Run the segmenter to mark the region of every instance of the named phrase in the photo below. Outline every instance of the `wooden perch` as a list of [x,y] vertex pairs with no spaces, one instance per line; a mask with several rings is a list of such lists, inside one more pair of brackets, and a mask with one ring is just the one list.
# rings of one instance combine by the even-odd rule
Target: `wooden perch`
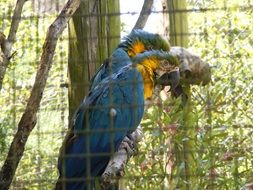
[[63,9],[59,15],[49,28],[47,34],[43,47],[43,51],[41,57],[35,81],[25,110],[18,125],[18,129],[11,144],[7,157],[3,166],[0,172],[0,190],[4,190],[8,189],[11,183],[20,160],[22,157],[28,137],[36,124],[37,120],[36,114],[37,114],[42,96],[46,83],[48,76],[48,74],[52,64],[52,61],[58,39],[61,34],[67,25],[67,23],[74,13],[80,4],[80,0],[68,0]]
[[123,176],[124,172],[123,171],[126,164],[128,160],[134,153],[134,149],[130,149],[132,148],[128,146],[129,142],[129,140],[133,142],[132,143],[136,145],[143,137],[143,134],[141,126],[138,126],[136,130],[131,134],[131,139],[125,137],[121,143],[119,148],[117,152],[112,156],[104,172],[101,177],[102,178],[101,182],[100,186],[101,185],[103,189],[107,189],[110,185],[118,182],[119,178]]

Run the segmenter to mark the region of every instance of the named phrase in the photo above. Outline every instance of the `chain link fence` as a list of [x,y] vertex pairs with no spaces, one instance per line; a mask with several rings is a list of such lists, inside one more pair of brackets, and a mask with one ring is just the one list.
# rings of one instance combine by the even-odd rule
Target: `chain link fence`
[[[172,98],[165,88],[156,100],[150,102],[150,106],[146,109],[142,122],[144,137],[138,145],[138,150],[135,156],[131,158],[125,168],[125,173],[120,183],[126,189],[253,189],[253,129],[252,125],[253,115],[253,96],[253,80],[253,0],[213,0],[209,1],[201,0],[187,0],[187,9],[173,11],[187,13],[188,19],[188,33],[174,35],[188,36],[188,50],[194,52],[212,67],[212,82],[205,86],[191,86],[191,105],[186,109],[181,109],[181,99]],[[39,109],[37,123],[28,140],[24,154],[17,169],[10,189],[53,189],[58,177],[57,166],[58,153],[69,125],[68,111],[68,48],[69,42],[67,29],[65,30],[59,39],[53,60],[53,65],[49,74],[48,80]],[[48,0],[42,1],[27,1],[24,6],[16,40],[13,46],[13,54],[4,78],[3,85],[0,94],[0,166],[4,163],[13,136],[17,130],[17,125],[23,112],[33,84],[47,29],[63,6],[63,2]],[[0,31],[7,35],[10,28],[15,1],[3,0],[0,4]],[[164,24],[164,10],[160,1],[154,2],[161,7],[154,7],[151,15],[156,15],[155,19],[162,19],[158,22]],[[129,7],[129,12],[119,12],[113,15],[130,17],[138,13],[134,4]],[[128,21],[121,20],[121,30],[125,36],[129,31]],[[148,22],[147,30],[151,29],[153,24]],[[164,29],[159,33],[164,34]]]

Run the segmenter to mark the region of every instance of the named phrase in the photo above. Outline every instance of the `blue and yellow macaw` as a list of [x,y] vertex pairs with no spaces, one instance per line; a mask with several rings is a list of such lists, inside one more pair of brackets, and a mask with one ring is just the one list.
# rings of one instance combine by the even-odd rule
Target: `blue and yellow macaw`
[[115,52],[114,56],[111,60],[111,64],[119,64],[124,65],[115,72],[101,80],[96,86],[92,88],[87,96],[77,110],[74,116],[73,122],[61,149],[58,165],[58,169],[60,174],[60,179],[64,182],[59,181],[55,189],[80,190],[93,189],[95,184],[95,179],[101,176],[111,157],[118,148],[123,139],[136,129],[142,118],[144,110],[144,100],[152,96],[154,86],[154,82],[156,78],[155,72],[167,72],[179,64],[177,58],[167,52],[156,50],[152,50],[136,55],[132,60],[126,51]]
[[114,73],[120,68],[131,62],[125,61],[119,61],[119,60],[124,58],[124,54],[127,53],[128,56],[132,59],[137,55],[146,51],[155,50],[159,50],[168,51],[170,50],[170,46],[167,40],[166,40],[161,36],[158,34],[150,33],[140,29],[134,29],[130,34],[123,38],[123,40],[114,51],[111,57],[104,62],[91,80],[91,89],[92,89],[101,81],[112,73]]

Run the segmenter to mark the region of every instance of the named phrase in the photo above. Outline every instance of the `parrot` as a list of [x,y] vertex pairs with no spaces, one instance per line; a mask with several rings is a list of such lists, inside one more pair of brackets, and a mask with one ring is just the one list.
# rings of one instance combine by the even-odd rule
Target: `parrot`
[[119,64],[124,65],[112,74],[102,79],[96,86],[91,89],[80,105],[75,113],[71,124],[72,126],[69,130],[61,148],[58,161],[58,168],[60,176],[55,189],[80,190],[94,189],[96,182],[102,174],[108,163],[111,155],[115,153],[123,139],[136,129],[142,119],[144,111],[144,103],[146,99],[151,97],[154,89],[156,78],[179,65],[178,59],[169,53],[159,50],[152,50],[137,54],[133,59],[131,58],[126,51],[122,51],[111,59],[111,64]]
[[161,35],[152,33],[139,29],[134,29],[131,33],[123,38],[123,40],[113,52],[111,57],[105,60],[93,77],[91,78],[90,83],[90,89],[92,89],[103,79],[113,73],[126,64],[130,63],[126,61],[122,61],[112,60],[115,59],[121,59],[125,56],[120,56],[122,55],[126,52],[131,59],[132,59],[137,55],[146,51],[153,50],[159,50],[168,51],[170,50],[170,46],[167,40],[162,37]]

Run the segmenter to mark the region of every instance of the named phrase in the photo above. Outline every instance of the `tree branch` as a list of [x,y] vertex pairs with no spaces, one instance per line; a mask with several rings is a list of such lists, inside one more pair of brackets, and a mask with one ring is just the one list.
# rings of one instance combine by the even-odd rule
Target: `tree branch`
[[17,0],[16,6],[14,10],[14,15],[13,13],[12,21],[9,33],[7,40],[7,43],[5,49],[5,55],[10,56],[10,53],[12,46],[16,39],[16,35],[19,25],[21,19],[21,15],[24,3],[28,0]]
[[43,46],[43,50],[39,64],[39,66],[34,84],[25,110],[18,125],[18,130],[14,137],[9,150],[7,157],[3,166],[0,172],[0,189],[3,190],[8,189],[11,183],[20,160],[22,157],[28,137],[36,124],[37,120],[36,114],[37,114],[42,96],[46,83],[48,76],[48,74],[52,64],[52,59],[54,54],[57,41],[64,29],[67,25],[67,23],[76,10],[80,4],[80,0],[68,0],[68,1],[59,15],[49,28],[47,34],[46,39]]
[[145,0],[141,11],[138,19],[134,27],[132,28],[135,29],[143,29],[146,23],[151,12],[152,7],[154,0]]
[[4,34],[0,32],[0,91],[2,88],[2,84],[3,80],[6,70],[7,66],[9,62],[9,61],[4,53],[5,46],[6,42],[6,39]]
[[2,85],[5,73],[6,73],[6,70],[9,64],[9,60],[11,57],[11,52],[12,46],[16,38],[16,35],[21,18],[21,15],[24,3],[27,1],[25,0],[17,0],[16,7],[15,5],[14,13],[12,18],[11,25],[9,33],[8,38],[6,39],[3,33],[0,32],[0,48],[1,46],[0,55],[0,90],[2,89]]
[[129,147],[128,146],[129,140],[131,140],[135,145],[143,138],[143,134],[141,126],[138,126],[136,130],[132,133],[131,134],[131,139],[128,139],[126,136],[121,143],[118,151],[113,155],[108,164],[104,172],[101,177],[102,180],[101,181],[100,185],[101,185],[103,189],[107,189],[111,184],[117,183],[117,182],[121,176],[122,177],[124,173],[123,170],[129,158],[134,155],[134,150]]

